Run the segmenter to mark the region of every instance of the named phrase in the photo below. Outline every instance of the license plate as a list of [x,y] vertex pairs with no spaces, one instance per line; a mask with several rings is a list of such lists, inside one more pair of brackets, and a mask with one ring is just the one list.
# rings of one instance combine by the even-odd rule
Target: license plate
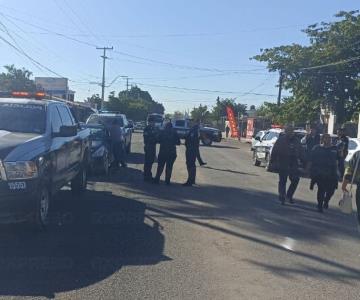
[[257,157],[262,159],[263,158],[267,157],[266,156],[266,154],[264,153],[257,153]]
[[185,134],[187,132],[180,130],[179,129],[178,134]]
[[9,184],[8,182],[9,189],[12,190],[25,190],[26,188],[26,182],[10,182]]

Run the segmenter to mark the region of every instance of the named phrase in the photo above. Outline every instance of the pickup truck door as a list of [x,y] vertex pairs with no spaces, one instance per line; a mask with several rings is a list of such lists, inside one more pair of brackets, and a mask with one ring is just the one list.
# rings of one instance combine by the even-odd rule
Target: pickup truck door
[[[68,138],[60,137],[52,137],[50,150],[52,159],[52,175],[53,187],[56,189],[62,186],[66,181],[68,165]],[[60,128],[63,124],[57,107],[54,105],[50,107],[50,118],[52,134],[60,133]]]
[[[67,168],[68,166],[68,180],[71,180],[78,172],[80,168],[80,164],[82,161],[81,153],[82,155],[82,142],[80,136],[76,135],[77,136],[67,138],[68,163]],[[59,110],[63,125],[72,126],[76,125],[73,117],[68,107],[64,105],[59,106]]]

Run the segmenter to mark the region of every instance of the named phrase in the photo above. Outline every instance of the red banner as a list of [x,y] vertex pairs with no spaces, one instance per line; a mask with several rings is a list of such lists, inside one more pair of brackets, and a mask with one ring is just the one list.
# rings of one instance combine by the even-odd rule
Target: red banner
[[231,107],[227,106],[226,108],[227,112],[227,116],[229,121],[231,132],[231,137],[237,138],[238,136],[238,131],[237,124],[233,109]]
[[248,118],[247,123],[247,130],[246,137],[247,139],[251,139],[253,137],[254,133],[254,119],[252,118]]

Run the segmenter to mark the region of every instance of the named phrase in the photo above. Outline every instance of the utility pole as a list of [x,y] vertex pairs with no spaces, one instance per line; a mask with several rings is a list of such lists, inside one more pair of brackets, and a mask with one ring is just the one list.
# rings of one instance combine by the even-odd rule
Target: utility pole
[[282,87],[283,83],[283,71],[281,68],[280,72],[279,83],[279,89],[278,94],[277,105],[280,106],[281,100]]
[[108,57],[106,55],[106,51],[109,50],[113,50],[113,47],[98,47],[95,49],[102,50],[103,50],[103,55],[101,56],[103,59],[103,66],[102,83],[102,94],[101,109],[105,108],[104,107],[104,102],[105,84],[105,62]]

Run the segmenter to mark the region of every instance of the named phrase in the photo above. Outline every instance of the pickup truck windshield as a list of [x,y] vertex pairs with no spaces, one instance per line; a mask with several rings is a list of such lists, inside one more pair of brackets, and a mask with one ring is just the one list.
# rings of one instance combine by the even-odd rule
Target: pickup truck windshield
[[175,121],[175,126],[178,127],[185,127],[185,120],[179,120]]
[[109,116],[93,115],[91,116],[90,116],[87,122],[87,124],[102,124],[106,126],[106,127],[110,127],[114,121],[114,120],[118,120],[118,123],[120,127],[123,127],[124,125],[124,121],[122,117],[120,116],[113,116],[115,117]]
[[2,103],[0,103],[0,130],[5,130],[11,132],[32,133],[36,133],[41,134],[45,132],[46,122],[46,114],[44,105],[28,104]]

